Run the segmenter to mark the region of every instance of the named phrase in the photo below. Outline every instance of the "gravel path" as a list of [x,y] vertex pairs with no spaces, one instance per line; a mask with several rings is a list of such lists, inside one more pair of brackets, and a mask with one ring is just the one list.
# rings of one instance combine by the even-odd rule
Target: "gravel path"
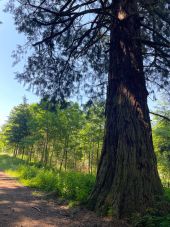
[[106,218],[106,219],[98,217],[92,212],[88,211],[84,208],[70,208],[60,200],[46,200],[41,196],[34,196],[32,190],[23,186],[14,179],[2,172],[0,172],[0,227],[45,227],[49,226],[62,227],[76,227],[80,226],[89,227],[127,227],[127,225],[120,221],[112,221]]

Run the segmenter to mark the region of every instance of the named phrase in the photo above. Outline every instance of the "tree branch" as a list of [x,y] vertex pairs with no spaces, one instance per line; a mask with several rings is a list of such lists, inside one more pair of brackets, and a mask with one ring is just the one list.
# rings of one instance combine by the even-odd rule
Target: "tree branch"
[[149,113],[156,116],[163,118],[165,120],[170,122],[170,118],[167,117],[161,114],[155,113],[150,111]]

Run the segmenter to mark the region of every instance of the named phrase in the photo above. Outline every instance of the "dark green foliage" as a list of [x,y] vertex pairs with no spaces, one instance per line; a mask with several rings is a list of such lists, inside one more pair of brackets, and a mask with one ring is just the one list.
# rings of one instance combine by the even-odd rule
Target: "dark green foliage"
[[138,217],[137,216],[136,220],[133,221],[133,226],[136,227],[169,227],[170,225],[170,215],[164,216],[162,217],[154,216],[147,214],[149,215],[146,215],[140,218]]
[[165,195],[166,201],[167,199],[170,203],[170,188],[165,188]]
[[14,155],[16,155],[22,151],[20,150],[24,151],[24,149],[27,144],[26,137],[27,139],[31,132],[30,126],[29,128],[29,123],[31,120],[31,115],[28,104],[26,103],[26,99],[24,99],[24,102],[16,107],[11,111],[10,116],[8,120],[8,124],[3,128],[4,135],[7,141],[9,146],[13,147],[14,151]]
[[164,188],[164,193],[163,197],[159,198],[154,207],[151,208],[146,211],[145,214],[136,214],[132,217],[131,221],[133,224],[133,226],[140,227],[162,227],[169,227],[170,225],[170,189]]
[[[50,99],[62,100],[72,94],[77,93],[77,89],[82,88],[84,83],[84,89],[88,94],[93,92],[96,97],[100,94],[105,90],[107,81],[106,74],[108,70],[110,43],[110,29],[119,22],[115,13],[116,2],[91,0],[92,1],[69,1],[65,0],[55,2],[46,0],[41,3],[31,0],[18,1],[16,0],[10,0],[6,10],[13,14],[16,27],[18,31],[25,34],[28,40],[27,47],[30,52],[23,72],[17,74],[17,79],[36,89],[38,93]],[[152,1],[137,0],[138,12],[134,12],[125,20],[120,22],[121,25],[128,23],[131,16],[136,17],[136,28],[142,26],[141,39],[144,61],[144,68],[147,80],[149,85],[153,84],[157,85],[160,89],[167,88],[169,84],[168,74],[170,65],[169,58],[169,33],[170,29],[169,8],[169,4],[168,0]],[[25,52],[25,47],[19,47],[14,54],[15,61],[17,62]],[[127,4],[122,2],[122,9]],[[153,87],[149,87],[153,90]]]

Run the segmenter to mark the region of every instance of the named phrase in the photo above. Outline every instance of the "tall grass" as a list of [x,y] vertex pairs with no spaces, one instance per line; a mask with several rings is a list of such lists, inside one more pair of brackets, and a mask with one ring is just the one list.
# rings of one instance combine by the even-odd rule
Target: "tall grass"
[[10,157],[6,155],[0,155],[0,168],[4,170],[11,175],[16,177],[25,185],[34,188],[39,189],[46,192],[55,192],[56,195],[63,197],[70,200],[79,201],[84,203],[87,199],[93,187],[95,181],[95,177],[89,174],[85,174],[77,172],[73,172],[69,171],[65,172],[60,171],[56,171],[38,167],[32,164],[28,164],[25,162],[17,158]]

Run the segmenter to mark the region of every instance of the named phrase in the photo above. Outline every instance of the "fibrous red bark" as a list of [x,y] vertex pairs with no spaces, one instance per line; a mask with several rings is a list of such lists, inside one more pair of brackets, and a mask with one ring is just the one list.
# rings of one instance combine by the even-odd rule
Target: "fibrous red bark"
[[108,80],[108,84],[106,108],[106,117],[105,134],[103,148],[97,175],[96,183],[89,199],[89,205],[94,209],[103,212],[111,211],[115,215],[121,217],[137,212],[142,212],[147,208],[153,205],[156,196],[162,194],[162,187],[157,170],[157,165],[153,147],[152,136],[147,99],[148,93],[146,87],[143,69],[143,63],[140,40],[140,20],[137,13],[137,6],[135,1],[123,1],[113,1],[113,14],[118,16],[116,21],[114,18],[110,38],[110,66]]

